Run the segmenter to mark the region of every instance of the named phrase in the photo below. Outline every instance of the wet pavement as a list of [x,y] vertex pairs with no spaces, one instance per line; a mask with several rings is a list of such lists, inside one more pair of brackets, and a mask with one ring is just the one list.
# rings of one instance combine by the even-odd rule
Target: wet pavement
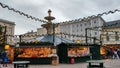
[[[82,63],[70,64],[59,64],[55,66],[51,65],[29,65],[29,67],[27,68],[87,68],[88,63],[86,62]],[[106,62],[104,64],[105,68],[120,68],[120,59],[107,59],[102,61]],[[2,66],[1,64],[1,68],[14,68],[13,65],[14,64],[8,64],[8,66],[6,67],[2,67]]]

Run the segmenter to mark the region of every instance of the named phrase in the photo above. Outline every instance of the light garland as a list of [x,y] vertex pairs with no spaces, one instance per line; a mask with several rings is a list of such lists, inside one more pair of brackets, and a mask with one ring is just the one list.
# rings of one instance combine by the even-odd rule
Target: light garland
[[4,4],[0,2],[0,6],[3,8],[7,8],[7,9],[19,14],[24,16],[33,20],[38,21],[45,23],[47,23],[47,21],[42,20],[38,18],[34,17],[23,12],[10,7],[9,6]]

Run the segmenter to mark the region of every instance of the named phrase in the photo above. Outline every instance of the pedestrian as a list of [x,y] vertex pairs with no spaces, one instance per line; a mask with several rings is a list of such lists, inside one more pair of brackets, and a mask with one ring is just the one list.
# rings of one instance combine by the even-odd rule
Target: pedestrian
[[113,59],[118,59],[117,49],[115,49],[114,52]]
[[118,48],[117,53],[120,60],[120,49],[119,50]]
[[110,52],[107,48],[106,53],[107,58],[109,58],[110,54]]
[[111,48],[107,49],[107,54],[106,54],[108,59],[112,59],[114,54]]
[[8,59],[8,57],[6,51],[3,51],[2,54],[3,63],[3,67],[7,67]]

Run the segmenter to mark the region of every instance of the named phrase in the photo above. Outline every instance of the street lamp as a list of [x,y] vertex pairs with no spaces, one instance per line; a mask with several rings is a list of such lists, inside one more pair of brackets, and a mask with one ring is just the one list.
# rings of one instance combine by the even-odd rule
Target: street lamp
[[115,38],[117,42],[119,39],[119,37],[118,32],[115,32]]
[[1,38],[1,42],[5,44],[7,43],[6,32],[6,26],[1,26],[0,24],[0,32]]
[[88,44],[88,40],[87,37],[88,39],[87,33],[88,29],[92,29],[90,28],[85,28],[85,36],[86,44]]
[[88,43],[87,36],[87,29],[89,28],[85,28],[85,33],[86,45]]
[[100,34],[100,45],[102,45],[102,34]]

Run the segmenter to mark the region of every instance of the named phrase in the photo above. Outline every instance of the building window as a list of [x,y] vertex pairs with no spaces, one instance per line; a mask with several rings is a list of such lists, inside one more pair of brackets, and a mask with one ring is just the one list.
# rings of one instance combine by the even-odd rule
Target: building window
[[91,25],[90,21],[89,24],[90,25]]
[[115,32],[115,38],[117,42],[119,39],[119,37],[118,32]]
[[91,38],[91,34],[90,32],[90,36]]
[[78,28],[77,31],[78,33]]
[[74,25],[71,26],[74,28]]
[[93,22],[96,23],[96,20]]
[[72,32],[74,33],[74,29]]
[[97,35],[97,32],[95,32],[95,35]]
[[82,33],[82,28],[81,31]]
[[106,33],[106,38],[108,42],[109,40],[109,35],[110,34]]
[[77,23],[77,28],[79,26]]
[[86,22],[85,25],[86,27]]
[[79,25],[82,27],[82,24]]
[[65,37],[66,39],[66,34]]

